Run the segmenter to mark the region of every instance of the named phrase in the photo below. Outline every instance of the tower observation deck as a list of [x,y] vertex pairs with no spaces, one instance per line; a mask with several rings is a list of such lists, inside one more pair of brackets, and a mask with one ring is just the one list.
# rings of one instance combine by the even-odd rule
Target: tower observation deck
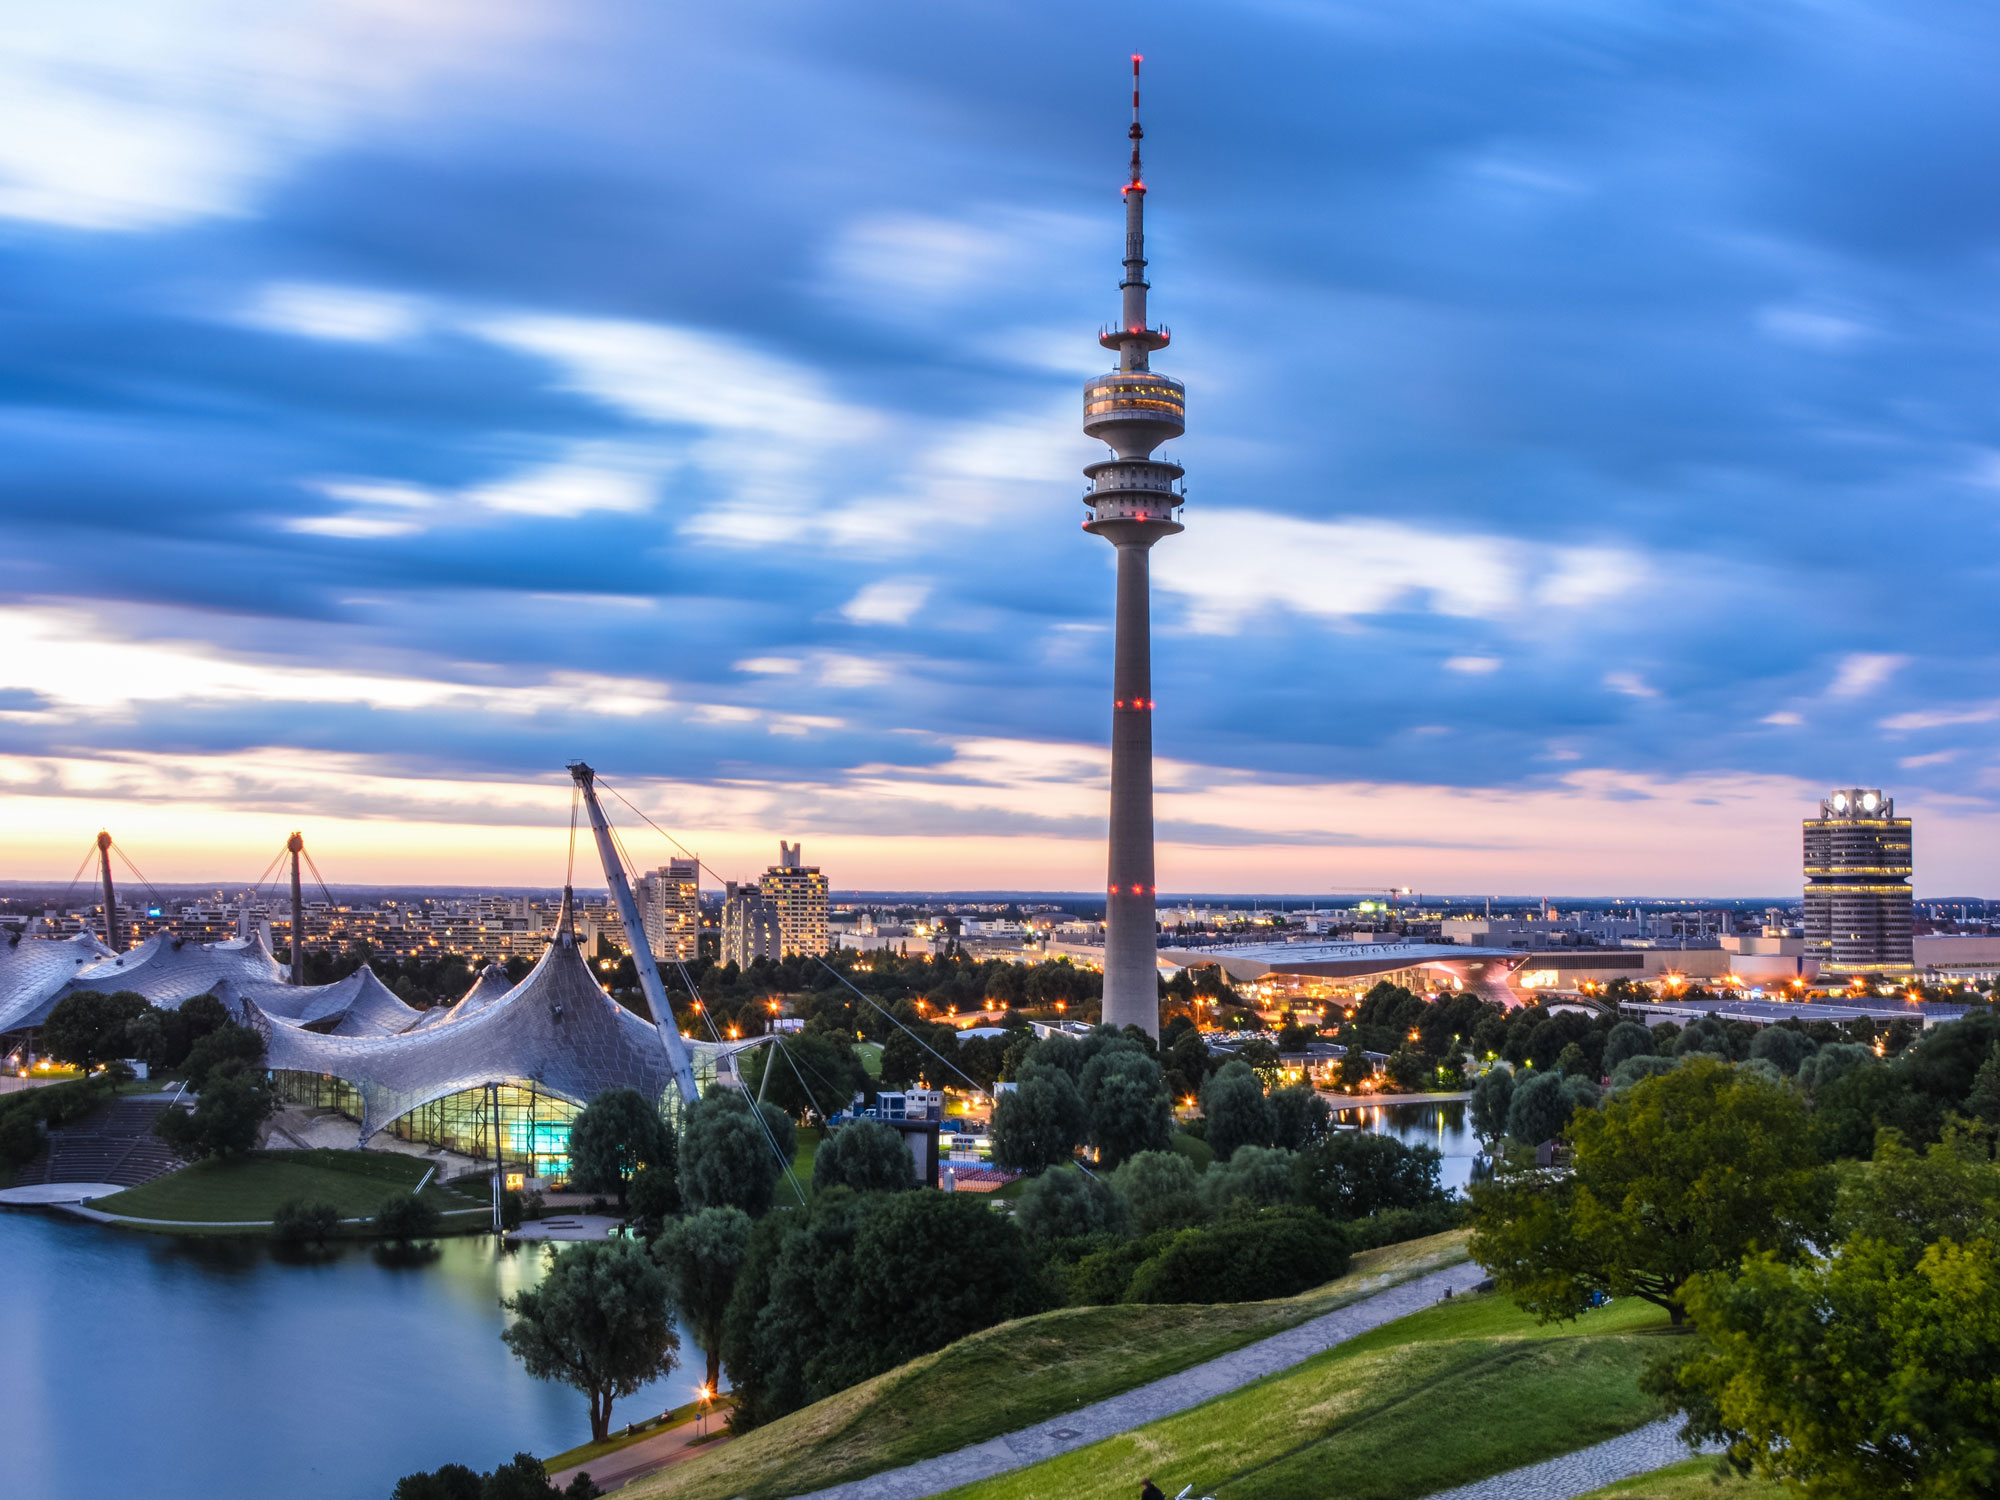
[[1157,541],[1181,531],[1182,467],[1153,457],[1156,447],[1184,433],[1184,389],[1179,381],[1150,369],[1150,356],[1170,343],[1167,329],[1151,327],[1148,317],[1139,92],[1140,57],[1134,55],[1130,176],[1123,188],[1126,234],[1120,323],[1100,334],[1100,343],[1120,356],[1118,368],[1087,383],[1083,431],[1108,445],[1112,456],[1086,466],[1088,516],[1082,528],[1105,538],[1117,549],[1111,778],[1103,1022],[1113,1026],[1137,1025],[1157,1037],[1159,1020],[1153,809],[1149,551]]

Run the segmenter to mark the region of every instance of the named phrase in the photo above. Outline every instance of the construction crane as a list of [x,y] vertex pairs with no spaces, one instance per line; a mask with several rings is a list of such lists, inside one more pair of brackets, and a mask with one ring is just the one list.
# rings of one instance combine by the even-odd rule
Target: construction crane
[[1385,895],[1389,897],[1389,907],[1393,910],[1399,898],[1405,897],[1420,896],[1409,887],[1392,887],[1386,888],[1373,887],[1369,888],[1330,888],[1327,893],[1338,895],[1365,895],[1376,896]]
[[568,767],[587,810],[606,880],[623,924],[641,988],[652,1014],[683,1102],[691,1107],[698,1100],[698,1089],[690,1055],[675,1024],[674,1013],[654,959],[614,837],[594,790],[595,772],[588,764],[578,761]]

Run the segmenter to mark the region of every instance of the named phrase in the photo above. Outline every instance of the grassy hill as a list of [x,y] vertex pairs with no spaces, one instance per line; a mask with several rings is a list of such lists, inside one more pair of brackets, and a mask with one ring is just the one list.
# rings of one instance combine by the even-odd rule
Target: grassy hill
[[[239,1158],[202,1161],[145,1184],[93,1202],[92,1207],[114,1215],[190,1223],[268,1223],[280,1204],[292,1199],[333,1204],[345,1219],[372,1215],[389,1195],[412,1191],[430,1168],[423,1160],[398,1153],[331,1150],[258,1151]],[[461,1215],[445,1222],[477,1228],[486,1223],[471,1211],[487,1209],[485,1202],[430,1184],[422,1195],[442,1212]]]
[[621,1500],[768,1500],[858,1478],[993,1438],[1183,1369],[1286,1329],[1392,1284],[1465,1259],[1462,1230],[1359,1255],[1347,1277],[1297,1297],[1269,1302],[1214,1305],[1125,1305],[1057,1310],[984,1331],[751,1432],[712,1454],[679,1465],[620,1491]]
[[1619,1483],[1591,1493],[1582,1500],[1782,1500],[1785,1493],[1781,1486],[1760,1480],[1716,1479],[1716,1459],[1697,1458],[1653,1473]]
[[1539,1327],[1502,1297],[1463,1297],[1399,1320],[1278,1375],[1199,1407],[1038,1465],[951,1492],[951,1500],[1126,1500],[1149,1474],[1170,1496],[1186,1485],[1223,1500],[1410,1500],[1617,1436],[1659,1415],[1637,1386],[1637,1376],[1665,1329],[1665,1319],[1645,1303],[1621,1302],[1567,1326]]

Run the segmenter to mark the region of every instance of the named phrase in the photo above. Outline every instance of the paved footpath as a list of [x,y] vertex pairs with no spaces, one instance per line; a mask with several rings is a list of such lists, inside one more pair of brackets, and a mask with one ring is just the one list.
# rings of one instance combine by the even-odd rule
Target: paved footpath
[[1001,1437],[900,1468],[813,1492],[799,1500],[918,1500],[1060,1455],[1188,1409],[1286,1369],[1386,1323],[1433,1305],[1448,1293],[1464,1293],[1487,1276],[1483,1268],[1469,1262],[1416,1278],[1318,1317],[1289,1330],[1152,1383]]
[[1691,1449],[1678,1438],[1679,1418],[1656,1422],[1600,1444],[1431,1496],[1428,1500],[1575,1500],[1607,1485],[1677,1463],[1707,1449]]

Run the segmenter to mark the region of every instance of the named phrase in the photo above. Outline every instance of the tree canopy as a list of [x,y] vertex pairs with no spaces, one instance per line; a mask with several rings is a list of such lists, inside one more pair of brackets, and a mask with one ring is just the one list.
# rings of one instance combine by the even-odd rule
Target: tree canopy
[[842,1125],[821,1143],[814,1157],[812,1181],[815,1192],[834,1186],[844,1186],[859,1192],[909,1190],[918,1186],[914,1160],[901,1132],[879,1121],[861,1119]]
[[613,1402],[676,1368],[679,1342],[668,1313],[668,1277],[643,1244],[629,1239],[579,1243],[552,1255],[540,1286],[519,1292],[504,1304],[515,1320],[502,1332],[503,1339],[533,1377],[571,1385],[588,1396],[592,1440],[607,1438]]
[[757,1103],[736,1089],[715,1089],[688,1109],[680,1147],[679,1178],[682,1201],[689,1210],[733,1205],[756,1217],[771,1209],[777,1185],[796,1152],[796,1136],[790,1117],[774,1105]]
[[622,1088],[601,1091],[572,1122],[569,1138],[571,1186],[585,1192],[615,1192],[622,1211],[631,1182],[643,1170],[658,1168],[671,1176],[677,1169],[676,1141],[659,1108],[634,1089]]
[[1569,1174],[1514,1169],[1473,1187],[1473,1254],[1523,1307],[1545,1319],[1575,1317],[1595,1292],[1637,1296],[1665,1308],[1677,1323],[1686,1313],[1681,1290],[1696,1273],[1732,1266],[1753,1250],[1794,1257],[1825,1226],[1832,1186],[1818,1163],[1805,1110],[1796,1094],[1712,1060],[1699,1059],[1661,1076],[1643,1080],[1599,1109],[1580,1112],[1569,1127],[1575,1165]]
[[705,1383],[710,1393],[718,1390],[723,1326],[735,1285],[747,1255],[753,1220],[737,1208],[717,1207],[667,1222],[653,1245],[653,1254],[666,1274],[668,1300],[688,1324],[707,1359]]

